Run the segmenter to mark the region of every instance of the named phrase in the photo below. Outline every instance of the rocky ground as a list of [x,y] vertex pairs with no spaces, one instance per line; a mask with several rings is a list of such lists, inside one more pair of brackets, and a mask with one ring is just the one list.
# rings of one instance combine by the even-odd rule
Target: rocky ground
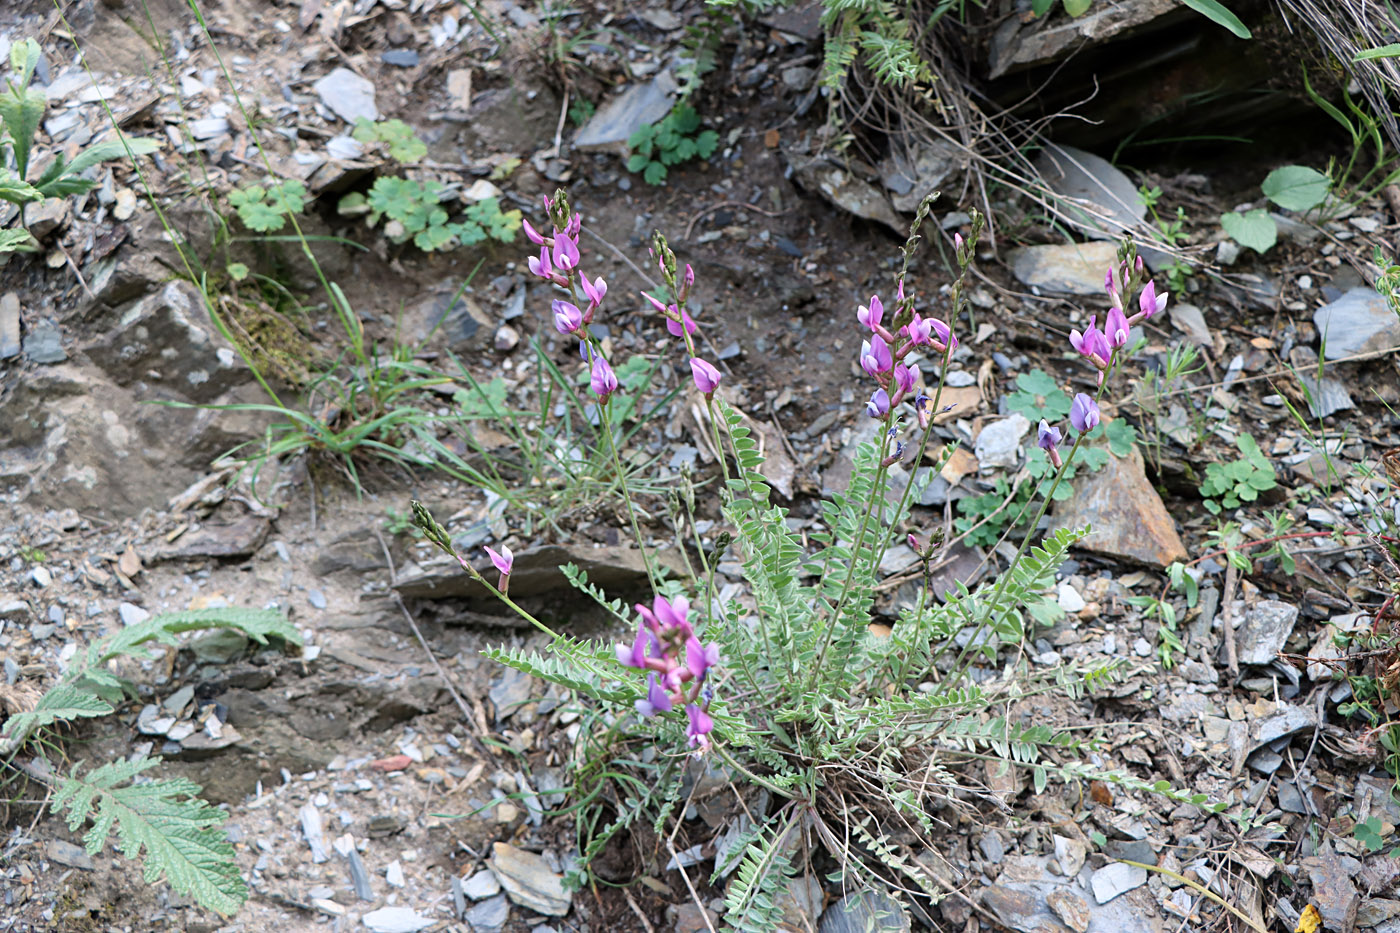
[[[585,217],[585,261],[622,297],[653,284],[640,266],[655,227],[695,266],[702,338],[766,446],[768,475],[800,528],[817,524],[816,495],[843,486],[855,445],[870,436],[854,372],[855,307],[889,285],[911,190],[945,188],[911,279],[933,305],[948,281],[947,243],[968,221],[960,176],[844,171],[821,161],[820,47],[810,16],[758,24],[728,44],[698,103],[721,148],[653,189],[617,158],[629,125],[665,114],[680,40],[696,9],[545,11],[504,2],[481,6],[512,38],[507,52],[456,3],[225,4],[209,9],[212,48],[181,3],[168,0],[129,17],[120,4],[29,5],[0,26],[0,43],[43,37],[44,148],[78,147],[118,126],[167,144],[138,177],[128,166],[103,166],[93,193],[42,206],[41,252],[0,266],[0,478],[9,511],[0,529],[0,648],[8,697],[36,697],[95,637],[163,611],[224,605],[280,608],[304,635],[300,653],[210,633],[133,671],[142,695],[113,718],[73,731],[61,753],[76,762],[154,752],[228,811],[228,835],[254,896],[236,917],[224,920],[142,880],[110,847],[88,857],[78,834],[34,806],[43,788],[12,784],[0,861],[0,930],[706,930],[719,910],[708,864],[738,814],[723,775],[693,767],[685,832],[668,852],[622,846],[602,859],[601,877],[634,886],[566,891],[577,830],[562,793],[590,714],[570,697],[482,659],[483,646],[532,642],[402,522],[410,498],[425,501],[465,549],[508,542],[520,556],[512,591],[573,636],[613,635],[576,606],[554,567],[571,559],[624,599],[646,587],[622,518],[589,499],[554,504],[545,522],[446,477],[360,460],[360,491],[331,457],[286,458],[252,477],[217,458],[270,423],[268,413],[207,407],[264,401],[261,388],[214,326],[155,209],[217,263],[244,262],[312,295],[316,278],[295,248],[251,238],[222,241],[199,196],[260,180],[255,133],[280,177],[302,179],[319,206],[304,217],[307,233],[364,240],[367,252],[329,243],[317,255],[378,340],[407,336],[427,363],[455,353],[527,406],[538,369],[531,338],[562,368],[578,364],[547,322],[548,291],[526,280],[523,245],[431,254],[395,247],[334,213],[335,196],[386,166],[345,142],[355,113],[401,117],[429,144],[420,166],[465,193],[484,182],[539,225],[538,196],[564,186]],[[1263,256],[1239,248],[1215,223],[1221,211],[1262,205],[1256,186],[1163,165],[1134,177],[1069,147],[1056,186],[1130,225],[1143,219],[1138,182],[1191,209],[1186,248],[1199,265],[1147,338],[1106,416],[1136,427],[1136,441],[1054,507],[1053,525],[1093,524],[1096,532],[1057,579],[1066,620],[1034,638],[1034,663],[1121,658],[1127,677],[1084,702],[1037,699],[1021,712],[1057,726],[1094,729],[1094,762],[1211,795],[1255,814],[1249,832],[1191,806],[1098,786],[1031,789],[1018,774],[981,776],[1010,809],[948,827],[940,859],[912,853],[953,895],[893,910],[881,929],[1142,931],[1239,925],[1199,890],[1210,889],[1262,928],[1292,928],[1310,903],[1329,930],[1400,930],[1390,733],[1359,715],[1358,704],[1393,713],[1392,569],[1381,538],[1400,518],[1382,454],[1400,446],[1400,322],[1374,290],[1373,247],[1393,248],[1400,218],[1379,194],[1317,220],[1279,213],[1280,245]],[[1004,202],[998,244],[983,243],[939,436],[963,447],[921,495],[914,525],[947,532],[938,585],[982,578],[992,547],[954,522],[993,511],[958,504],[1024,485],[1030,414],[1091,383],[1064,338],[1104,309],[1102,275],[1114,246],[1093,234],[1070,246],[1020,201]],[[1238,461],[1248,433],[1277,479],[1235,514],[1251,568],[1231,571],[1201,491],[1208,464]],[[682,394],[647,421],[637,438],[664,482],[714,461]],[[787,906],[793,929],[865,929],[884,896],[846,892],[814,873],[793,884]],[[652,354],[660,330],[638,302],[620,298],[605,324],[616,353]],[[333,360],[336,323],[320,304],[294,345]],[[914,555],[901,547],[890,552],[887,613],[915,586]],[[1152,379],[1180,344],[1200,349],[1200,371],[1167,386]],[[689,378],[664,366],[639,396],[658,401]],[[1174,561],[1200,586],[1198,602],[1166,585]],[[1149,609],[1163,595],[1178,609],[1174,631]],[[565,119],[579,96],[598,105],[592,119]],[[488,446],[511,443],[478,424]],[[93,73],[74,63],[76,36]],[[738,565],[719,566],[737,592]]]

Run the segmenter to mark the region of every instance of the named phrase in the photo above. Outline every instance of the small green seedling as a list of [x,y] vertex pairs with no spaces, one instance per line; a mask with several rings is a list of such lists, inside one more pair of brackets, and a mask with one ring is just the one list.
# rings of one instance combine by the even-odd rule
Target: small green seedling
[[680,105],[658,123],[640,128],[627,140],[632,153],[627,162],[628,171],[641,172],[649,185],[665,184],[669,166],[680,164],[695,158],[708,159],[717,148],[719,137],[714,130],[706,130],[696,133],[700,126],[700,119],[694,108],[688,105]]
[[303,213],[308,195],[304,185],[300,180],[286,180],[262,185],[252,185],[231,191],[228,196],[229,203],[237,212],[244,226],[257,233],[272,233],[280,230],[285,226],[289,215]]
[[352,135],[354,139],[366,145],[386,144],[389,157],[400,163],[412,163],[421,161],[427,155],[427,146],[406,123],[397,119],[376,123],[362,117],[357,120]]
[[1243,434],[1237,440],[1237,446],[1243,457],[1230,463],[1211,463],[1207,465],[1205,479],[1201,486],[1206,508],[1214,514],[1220,514],[1223,509],[1235,509],[1245,502],[1256,501],[1260,492],[1273,488],[1277,485],[1275,469],[1269,459],[1264,455],[1251,435]]

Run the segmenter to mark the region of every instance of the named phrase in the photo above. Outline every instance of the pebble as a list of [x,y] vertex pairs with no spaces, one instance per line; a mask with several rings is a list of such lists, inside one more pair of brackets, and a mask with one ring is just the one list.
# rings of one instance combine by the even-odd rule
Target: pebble
[[118,612],[122,622],[126,626],[130,626],[142,623],[151,617],[149,612],[142,608],[131,603],[123,602],[118,605]]
[[1152,654],[1152,648],[1150,643],[1144,638],[1139,637],[1133,644],[1133,651],[1137,656],[1146,658]]
[[387,865],[385,871],[385,879],[387,884],[392,887],[401,888],[405,886],[405,878],[401,863],[396,859]]
[[508,324],[502,324],[496,331],[494,337],[494,348],[500,352],[508,352],[512,350],[519,344],[520,334],[515,328]]
[[1319,335],[1325,342],[1325,356],[1328,361],[1361,353],[1389,349],[1400,345],[1400,320],[1387,306],[1384,298],[1371,288],[1357,287],[1349,290],[1336,300],[1320,308],[1314,313],[1313,320]]
[[113,209],[113,217],[120,221],[128,220],[134,213],[137,203],[137,195],[131,188],[124,188],[117,192],[115,198],[115,205]]
[[8,359],[19,355],[21,351],[21,332],[20,303],[17,294],[10,292],[0,296],[0,359]]
[[975,443],[974,454],[983,470],[1001,467],[1009,468],[1017,465],[1020,458],[1020,442],[1030,428],[1030,422],[1025,416],[1018,412],[984,426]]
[[392,49],[381,53],[381,61],[389,65],[404,68],[416,67],[419,63],[419,55],[417,51],[410,49]]
[[495,874],[489,869],[482,869],[463,882],[463,890],[465,895],[475,901],[494,896],[501,892],[501,885]]
[[40,565],[34,567],[31,571],[30,576],[33,583],[40,588],[48,587],[52,582],[52,575],[48,569]]
[[547,916],[565,916],[571,907],[571,894],[564,888],[562,876],[552,871],[541,856],[498,841],[494,843],[490,866],[511,900],[525,908]]
[[22,600],[8,600],[0,604],[0,620],[15,621],[25,621],[31,616],[30,605]]
[[1090,883],[1096,903],[1102,905],[1127,892],[1143,885],[1147,882],[1147,871],[1140,867],[1115,862],[1097,870],[1091,876]]
[[327,606],[327,600],[325,595],[320,590],[312,589],[307,592],[307,598],[312,607],[323,611]]
[[497,895],[473,906],[465,912],[465,919],[470,929],[484,933],[493,933],[503,928],[509,920],[510,908],[506,895]]
[[410,908],[396,906],[382,908],[363,915],[361,921],[366,927],[375,933],[415,933],[434,925],[437,921],[423,916]]
[[313,88],[326,107],[347,123],[353,124],[361,117],[376,122],[379,116],[375,101],[375,89],[373,83],[343,67],[338,67],[314,83]]
[[1072,614],[1082,611],[1086,605],[1084,598],[1069,581],[1064,581],[1059,585],[1057,601],[1060,608],[1066,612]]
[[62,346],[62,336],[57,326],[50,320],[41,320],[34,324],[22,342],[24,356],[31,361],[40,364],[53,364],[67,360],[67,355]]

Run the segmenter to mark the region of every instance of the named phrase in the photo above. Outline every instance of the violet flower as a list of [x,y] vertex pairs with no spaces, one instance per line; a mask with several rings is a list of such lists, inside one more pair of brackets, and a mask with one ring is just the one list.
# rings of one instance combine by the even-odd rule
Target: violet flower
[[593,359],[591,370],[590,385],[595,394],[605,403],[611,394],[619,388],[619,383],[613,370],[605,358],[600,355]]
[[868,306],[860,306],[857,315],[859,322],[874,333],[882,322],[884,311],[882,303],[877,295],[872,295]]
[[576,242],[566,234],[561,234],[556,236],[551,258],[554,264],[567,275],[578,269],[580,262],[580,254]]
[[583,326],[583,314],[578,307],[571,303],[557,298],[552,302],[552,307],[555,327],[558,332],[565,335],[573,333]]
[[1122,309],[1115,305],[1109,309],[1105,325],[1104,334],[1110,347],[1116,349],[1127,344],[1129,333],[1129,325]]
[[939,341],[943,343],[947,351],[950,352],[956,349],[958,345],[958,340],[955,334],[953,334],[949,325],[936,318],[930,318],[929,320],[932,330],[937,336]]
[[1052,464],[1058,469],[1062,466],[1062,458],[1058,449],[1062,439],[1060,429],[1050,426],[1046,420],[1042,419],[1039,423],[1038,430],[1038,446],[1046,451],[1048,457]]
[[[668,316],[666,322],[667,331],[673,336],[681,336],[683,327],[685,333],[692,335],[696,333],[698,326],[685,309],[680,309],[679,314],[680,320],[676,320]],[[674,313],[675,306],[671,306]]]
[[1090,431],[1100,423],[1100,412],[1097,404],[1092,397],[1084,393],[1079,393],[1074,398],[1069,416],[1071,424],[1077,432],[1082,433]]
[[657,595],[654,599],[653,606],[655,617],[662,626],[667,626],[681,631],[687,639],[694,633],[688,620],[689,602],[684,596],[678,596],[669,601]]
[[686,641],[686,661],[685,665],[697,682],[703,682],[709,669],[716,666],[720,663],[719,647],[716,643],[702,644],[697,638],[691,637]]
[[692,747],[696,748],[698,753],[702,753],[710,748],[711,743],[709,737],[714,727],[713,719],[697,705],[691,704],[686,706],[686,711],[689,718],[689,725],[687,729],[688,744]]
[[536,245],[546,245],[546,241],[545,237],[536,231],[527,219],[522,219],[522,227],[528,239]]
[[898,389],[897,395],[901,396],[914,390],[918,380],[918,370],[900,363],[895,365],[893,372],[894,382]]
[[867,404],[865,410],[870,417],[879,419],[885,417],[890,409],[890,398],[885,388],[878,388],[872,395]]
[[914,312],[911,322],[902,329],[912,344],[918,345],[930,343],[933,330],[933,320],[929,318],[921,318],[918,312]]
[[890,348],[883,338],[875,333],[870,341],[863,341],[860,358],[860,364],[867,373],[873,376],[889,371],[893,364],[893,358]]
[[580,285],[585,295],[589,300],[589,304],[587,314],[592,314],[601,304],[607,292],[607,282],[600,276],[591,284],[586,275],[580,277]]
[[500,553],[488,546],[483,547],[495,568],[504,576],[508,575],[512,572],[513,564],[513,553],[509,547],[502,545]]
[[647,696],[634,702],[637,712],[644,718],[649,718],[660,713],[669,712],[674,708],[670,695],[659,683],[654,672],[647,675]]
[[1159,296],[1156,294],[1154,281],[1149,280],[1142,291],[1139,303],[1140,307],[1141,319],[1145,320],[1164,310],[1170,294],[1165,292]]
[[690,361],[694,382],[698,390],[709,398],[721,383],[722,375],[714,366],[700,358],[694,357]]
[[633,668],[643,669],[647,667],[648,649],[657,646],[656,637],[643,625],[639,624],[638,633],[631,646],[619,645],[614,646],[617,659],[622,665]]
[[552,281],[554,277],[554,271],[552,267],[549,248],[542,245],[539,257],[529,257],[528,266],[531,273],[537,277]]

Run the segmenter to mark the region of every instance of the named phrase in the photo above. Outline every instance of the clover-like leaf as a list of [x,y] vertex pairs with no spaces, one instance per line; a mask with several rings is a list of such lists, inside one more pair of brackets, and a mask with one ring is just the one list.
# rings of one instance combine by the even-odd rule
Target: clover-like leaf
[[644,180],[649,184],[654,186],[664,184],[668,175],[666,166],[660,162],[656,161],[652,161],[647,166],[643,174]]

